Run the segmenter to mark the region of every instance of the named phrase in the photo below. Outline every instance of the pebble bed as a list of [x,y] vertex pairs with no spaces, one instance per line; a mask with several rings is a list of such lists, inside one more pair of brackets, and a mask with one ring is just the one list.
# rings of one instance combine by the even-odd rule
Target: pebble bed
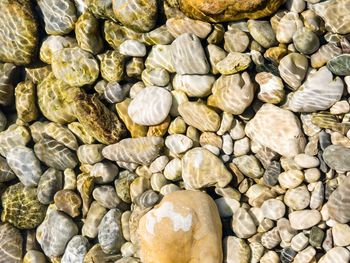
[[265,0],[263,5],[241,4],[215,12],[225,1],[198,0],[0,0],[0,263],[259,263],[350,263],[350,0]]

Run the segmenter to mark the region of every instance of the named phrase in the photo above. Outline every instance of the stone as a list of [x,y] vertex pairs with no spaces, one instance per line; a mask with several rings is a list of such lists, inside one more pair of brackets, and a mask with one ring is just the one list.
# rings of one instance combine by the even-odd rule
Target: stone
[[12,171],[7,162],[6,159],[0,156],[0,183],[1,183],[5,182],[10,181],[16,178],[16,174]]
[[300,185],[303,181],[304,179],[304,175],[302,171],[294,169],[292,169],[281,173],[278,178],[279,183],[282,187],[287,189],[290,188],[295,188]]
[[283,202],[279,200],[275,199],[271,199],[264,201],[264,202],[261,207],[262,211],[263,211],[264,217],[273,220],[277,220],[283,217],[286,211],[286,208]]
[[350,55],[348,54],[343,54],[338,56],[337,56],[330,59],[327,63],[327,68],[334,74],[340,76],[345,76],[350,75],[349,65],[350,63]]
[[156,24],[157,14],[157,4],[156,0],[145,1],[141,0],[137,0],[131,3],[125,0],[120,1],[112,0],[113,5],[113,9],[116,19],[129,28],[138,32],[147,32],[154,28]]
[[0,254],[1,260],[2,262],[15,263],[20,263],[22,258],[22,251],[23,239],[19,230],[7,223],[1,223],[0,226]]
[[194,20],[187,17],[182,18],[178,17],[180,18],[173,18],[167,19],[166,24],[168,30],[172,36],[176,38],[177,37],[185,33],[192,33],[196,35],[198,37],[204,39],[208,36],[212,29],[212,27],[210,23],[205,22],[198,20]]
[[284,86],[281,78],[278,77],[269,72],[259,72],[255,77],[256,82],[259,84],[260,90],[258,96],[259,99],[264,102],[273,104],[277,104],[281,102],[284,98],[285,96]]
[[89,164],[93,165],[103,160],[104,158],[102,154],[102,151],[105,146],[102,144],[86,144],[79,146],[79,148],[77,150],[77,156],[80,162],[84,164]]
[[160,151],[164,144],[164,139],[160,137],[156,137],[152,136],[153,137],[132,138],[128,138],[123,140],[118,143],[111,145],[105,147],[102,151],[103,156],[109,160],[127,162],[149,165],[154,159],[160,155]]
[[121,54],[116,50],[109,50],[102,54],[99,54],[98,57],[100,61],[100,69],[102,77],[109,82],[118,82],[122,80],[124,76],[124,68],[125,56]]
[[306,80],[297,91],[293,92],[288,95],[287,104],[287,108],[295,112],[312,112],[329,109],[332,105],[341,99],[344,87],[342,80],[337,76],[334,80],[332,74],[326,67],[322,67],[317,71],[313,71],[308,74]]
[[291,243],[291,248],[296,251],[299,252],[306,248],[308,244],[308,237],[302,232],[300,232],[292,238]]
[[77,19],[76,13],[76,9],[73,1],[69,0],[61,0],[57,1],[53,0],[39,0],[38,3],[39,7],[45,23],[45,30],[47,34],[52,35],[62,35],[70,33],[74,29],[75,23]]
[[309,168],[313,168],[318,167],[320,163],[317,157],[312,156],[305,154],[299,154],[293,158],[297,165],[298,165],[302,168],[306,169]]
[[184,135],[180,134],[173,134],[175,135],[170,135],[166,137],[165,142],[166,147],[173,153],[176,155],[183,153],[189,150],[193,146],[193,142],[191,139]]
[[263,1],[251,2],[247,2],[243,5],[239,5],[236,1],[232,0],[227,2],[217,2],[212,0],[208,1],[198,0],[193,1],[187,0],[177,1],[173,3],[179,3],[180,10],[188,16],[192,18],[206,21],[211,22],[224,22],[240,20],[247,18],[255,19],[270,15],[274,13],[283,2],[277,0]]
[[119,252],[122,245],[125,241],[122,234],[121,225],[121,217],[122,213],[116,209],[110,209],[104,216],[98,228],[98,239],[102,249],[105,253],[110,254],[115,254]]
[[230,113],[236,115],[242,114],[252,102],[254,97],[255,89],[254,85],[248,73],[246,72],[241,73],[243,74],[224,75],[217,79],[214,84],[212,90],[213,95],[208,98],[208,105],[219,108],[225,112]]
[[33,150],[27,147],[23,146],[16,146],[10,150],[7,154],[7,161],[8,165],[23,184],[24,186],[31,187],[35,187],[38,185],[39,181],[42,171],[39,160],[35,155]]
[[[350,203],[347,198],[348,194],[348,190],[350,186],[350,178],[346,177],[344,181],[333,191],[329,197],[327,205],[329,216],[332,219],[344,224],[349,222],[350,220],[350,215],[348,207],[350,206]],[[340,156],[343,157],[343,155]],[[333,146],[328,146],[331,147]]]
[[276,31],[276,38],[278,42],[287,44],[288,43],[292,42],[292,39],[295,32],[299,29],[303,27],[303,23],[299,16],[299,14],[295,12],[289,12],[287,13],[282,13],[282,17],[281,17],[279,22],[277,23],[275,31]]
[[172,42],[171,46],[171,50],[172,58],[176,72],[176,73],[181,74],[205,74],[209,73],[209,65],[205,55],[204,50],[201,44],[200,40],[195,34],[185,33],[178,37]]
[[14,87],[12,83],[13,76],[16,69],[15,65],[11,63],[0,63],[0,78],[1,88],[0,105],[7,106],[11,105],[13,103],[14,97],[13,95]]
[[163,173],[166,179],[173,181],[177,181],[181,179],[182,177],[182,163],[180,159],[178,158],[174,158],[166,165],[164,170]]
[[278,69],[282,79],[289,85],[292,90],[297,90],[300,86],[302,82],[306,75],[308,67],[308,62],[307,58],[303,55],[298,53],[290,53],[282,58],[278,67]]
[[171,43],[174,39],[174,38],[168,30],[166,25],[162,25],[149,32],[145,33],[142,34],[141,38],[142,42],[146,44],[147,45],[167,45]]
[[80,235],[77,235],[72,238],[68,243],[60,263],[69,263],[71,262],[82,263],[84,262],[84,258],[88,251],[89,246],[89,242],[88,239]]
[[66,189],[57,192],[54,196],[54,202],[58,210],[64,212],[73,218],[74,218],[80,215],[80,210],[82,205],[82,201],[79,195],[74,192],[74,191]]
[[7,0],[1,2],[0,7],[2,11],[0,17],[0,26],[3,30],[0,30],[0,60],[4,62],[9,62],[18,65],[23,65],[28,64],[31,62],[38,44],[38,25],[31,7],[31,3],[27,1],[25,2]]
[[237,211],[240,206],[240,202],[232,198],[226,197],[222,197],[217,199],[216,198],[215,202],[219,211],[220,216],[223,217],[231,217]]
[[25,126],[15,124],[11,124],[5,131],[0,132],[0,154],[5,157],[7,157],[8,152],[17,146],[24,146],[30,141],[31,137],[31,136],[28,130]]
[[42,252],[34,250],[28,250],[25,255],[23,259],[23,263],[46,263],[46,258],[44,254]]
[[301,230],[308,229],[317,224],[321,221],[321,215],[319,211],[315,210],[303,210],[299,211],[295,211],[289,214],[289,218],[291,225],[291,227],[297,230]]
[[126,56],[139,57],[144,57],[146,54],[146,48],[144,44],[137,41],[138,40],[134,40],[128,39],[130,40],[125,40],[119,47],[119,52],[124,55]]
[[[141,248],[140,252],[141,260],[146,263],[153,262],[160,262],[164,263],[171,262],[188,262],[192,260],[203,262],[222,263],[222,248],[221,241],[222,235],[220,218],[215,203],[209,196],[204,193],[197,191],[185,190],[187,191],[177,191],[169,194],[164,197],[159,205],[144,215],[140,220],[138,232],[140,239],[140,244]],[[187,242],[175,242],[180,239]],[[205,254],[201,253],[205,250]]]
[[61,50],[65,48],[70,48],[77,47],[78,45],[77,40],[74,38],[66,36],[52,35],[48,35],[50,36],[45,37],[41,45],[39,53],[40,60],[48,64],[52,64],[52,58],[54,53]]
[[112,209],[117,207],[121,202],[120,198],[117,195],[115,188],[111,186],[107,185],[104,185],[97,187],[94,189],[92,194],[94,199],[98,202],[103,206],[109,209]]
[[[305,145],[305,139],[301,130],[300,124],[295,115],[291,112],[280,108],[271,104],[264,104],[255,115],[254,118],[247,123],[245,128],[245,132],[249,138],[277,152],[283,156],[292,157],[304,151]],[[282,124],[286,126],[283,127],[283,133],[280,133]]]
[[50,257],[53,256],[61,256],[65,252],[65,248],[70,239],[74,236],[78,234],[78,228],[75,224],[72,219],[61,212],[53,210],[49,212],[42,224],[37,228],[36,237],[38,241],[46,256]]
[[216,185],[220,187],[224,187],[231,181],[232,177],[231,173],[227,170],[221,160],[209,151],[201,147],[197,147],[186,152],[182,159],[182,177],[184,181],[186,189],[199,189],[205,187]]
[[[43,137],[47,137],[48,136],[72,150],[77,150],[78,148],[78,144],[77,140],[74,135],[69,129],[62,125],[52,122],[45,126]],[[41,140],[36,141],[37,142]]]
[[318,50],[320,45],[319,39],[318,37],[314,32],[309,29],[305,27],[299,29],[294,33],[293,38],[293,43],[296,49],[300,52],[304,54],[311,54]]
[[311,55],[311,66],[314,68],[319,68],[323,66],[330,60],[333,58],[339,56],[337,55],[341,55],[342,51],[338,46],[332,43],[327,43],[329,44],[322,45],[319,49],[318,51]]
[[151,86],[140,91],[132,101],[129,105],[128,110],[128,114],[133,122],[137,124],[142,125],[148,126],[160,124],[169,114],[172,102],[172,97],[169,91],[163,88]]
[[316,14],[321,17],[325,21],[326,29],[334,33],[341,34],[348,34],[350,31],[350,19],[346,11],[349,9],[349,2],[345,0],[332,0],[330,1],[318,3],[312,6],[311,9],[315,11]]
[[251,59],[249,55],[244,53],[234,52],[230,52],[226,57],[217,63],[215,64],[216,68],[219,72],[220,73],[224,75],[228,75],[237,73],[243,71],[249,67],[251,63]]
[[187,96],[192,97],[205,97],[209,95],[211,93],[212,87],[215,81],[215,77],[211,75],[186,75],[176,74],[173,79],[172,84],[174,89],[176,90],[180,90],[186,93]]
[[329,145],[324,151],[322,156],[327,165],[333,169],[337,170],[338,171],[345,172],[350,170],[350,164],[348,161],[348,157],[350,154],[350,150],[347,148],[342,146],[336,145]]
[[243,174],[248,177],[255,179],[262,177],[264,172],[259,161],[258,160],[254,155],[242,155],[244,156],[240,156],[233,159],[232,163],[234,163]]
[[297,253],[291,248],[290,247],[286,247],[282,249],[280,256],[281,262],[284,263],[286,262],[287,263],[293,262],[293,260]]
[[227,30],[224,34],[224,49],[228,52],[243,52],[246,50],[248,46],[250,41],[248,35],[243,31],[237,28],[232,28],[234,29]]
[[305,185],[301,185],[301,186],[287,190],[284,196],[284,202],[286,205],[294,210],[302,210],[308,207],[310,203],[310,194],[306,186]]
[[260,261],[260,263],[279,263],[280,261],[279,262],[279,258],[278,254],[274,251],[270,250],[266,252],[263,256]]
[[83,262],[86,263],[96,263],[94,262],[109,263],[116,262],[116,260],[119,260],[121,256],[119,255],[110,255],[103,252],[100,245],[99,244],[95,244],[88,252],[85,256]]
[[149,53],[147,58],[145,62],[145,66],[149,68],[162,68],[167,70],[167,71],[172,73],[176,72],[175,65],[172,54],[172,45],[154,45]]
[[179,105],[178,110],[181,116],[187,124],[192,126],[198,129],[203,132],[206,131],[210,131],[214,132],[218,130],[220,126],[220,116],[212,109],[203,103],[199,102],[191,102],[187,101]]
[[279,234],[278,227],[276,227],[271,230],[264,233],[261,237],[261,243],[264,247],[268,249],[272,249],[279,245],[281,242],[281,238]]
[[251,257],[252,252],[251,249],[247,243],[242,239],[232,236],[228,236],[224,238],[223,243],[224,257],[224,261],[222,262],[229,263],[248,263]]
[[323,230],[320,228],[316,226],[313,226],[311,229],[310,235],[309,238],[309,244],[314,247],[317,248],[321,248],[322,242],[324,238],[325,234]]
[[255,41],[256,41],[262,46],[265,48],[269,48],[278,44],[275,34],[271,26],[270,22],[266,21],[248,20],[247,24],[248,26],[249,33],[251,34]]
[[82,235],[87,237],[90,238],[96,238],[98,235],[98,228],[104,216],[107,212],[107,209],[101,205],[96,201],[92,202],[87,214],[86,217],[84,224],[81,230],[82,231]]
[[233,232],[240,238],[248,238],[255,234],[257,231],[256,227],[254,223],[253,219],[247,210],[243,208],[239,208],[234,214],[232,220],[232,224],[231,224]]
[[327,251],[327,252],[324,256],[320,258],[318,262],[321,263],[333,263],[335,258],[337,261],[337,263],[345,263],[349,261],[350,259],[350,252],[346,248],[340,247],[335,247]]
[[337,246],[345,247],[349,245],[350,243],[350,227],[346,224],[337,223],[332,229],[333,239],[334,245]]
[[30,122],[36,120],[38,116],[38,109],[35,102],[36,97],[35,94],[35,86],[33,82],[29,81],[23,81],[25,82],[21,82],[16,86],[15,91],[15,95],[16,101],[15,99],[17,114],[19,119],[23,120],[25,122]]
[[277,226],[279,234],[281,238],[282,242],[287,242],[287,243],[291,242],[292,239],[298,232],[292,228],[289,220],[283,217],[277,220]]
[[43,204],[48,205],[54,201],[54,196],[57,192],[63,188],[63,173],[60,171],[53,168],[48,168],[41,176],[38,184],[37,191],[37,196],[39,201]]

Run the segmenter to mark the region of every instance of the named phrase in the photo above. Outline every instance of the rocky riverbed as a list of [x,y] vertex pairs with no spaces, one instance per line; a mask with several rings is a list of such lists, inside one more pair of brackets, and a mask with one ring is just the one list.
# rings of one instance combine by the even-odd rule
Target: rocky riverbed
[[350,258],[350,21],[350,0],[226,0],[0,0],[0,263],[259,263],[350,263]]

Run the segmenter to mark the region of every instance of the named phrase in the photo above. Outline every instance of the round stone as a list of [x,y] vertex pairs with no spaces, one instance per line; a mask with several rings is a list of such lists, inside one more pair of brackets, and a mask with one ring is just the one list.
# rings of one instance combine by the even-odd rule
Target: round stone
[[289,218],[291,225],[291,227],[297,230],[301,230],[308,229],[317,224],[321,221],[321,215],[319,211],[315,210],[303,210],[299,211],[295,211],[289,214]]
[[328,68],[333,74],[341,76],[345,76],[350,75],[350,54],[342,54],[331,59],[327,62],[327,66]]
[[267,218],[273,220],[278,220],[278,219],[283,217],[286,211],[286,208],[283,202],[279,200],[275,199],[271,199],[264,201],[264,202],[261,207],[265,218]]

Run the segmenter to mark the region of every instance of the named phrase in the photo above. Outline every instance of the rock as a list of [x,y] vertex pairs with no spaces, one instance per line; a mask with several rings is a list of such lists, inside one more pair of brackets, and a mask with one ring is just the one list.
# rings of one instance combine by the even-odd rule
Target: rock
[[212,29],[212,27],[210,23],[205,22],[198,20],[194,20],[187,17],[182,18],[178,17],[180,18],[171,18],[166,21],[166,25],[168,30],[171,34],[175,38],[185,33],[192,33],[196,35],[198,37],[204,39],[208,36]]
[[185,0],[183,1],[175,1],[174,3],[179,2],[181,11],[191,18],[203,20],[210,22],[223,22],[241,20],[247,18],[255,19],[270,15],[274,13],[282,3],[282,1],[274,0],[265,1],[247,2],[243,5],[239,5],[237,1],[233,0],[228,1],[224,2],[217,2],[212,0],[208,1],[198,0],[193,1],[191,0]]
[[26,263],[46,263],[46,258],[44,254],[42,252],[34,250],[28,250],[25,255],[23,259],[23,262]]
[[281,173],[278,178],[279,183],[282,187],[287,189],[290,188],[295,188],[300,185],[303,181],[304,179],[304,175],[302,171],[294,169],[292,169]]
[[[267,147],[277,152],[283,156],[292,157],[304,151],[305,145],[305,139],[301,130],[299,121],[293,113],[287,110],[285,110],[271,104],[264,104],[255,115],[253,119],[246,124],[245,131],[248,137],[254,141],[254,140],[262,145]],[[280,133],[282,124],[286,126],[283,127],[283,133]]]
[[[41,45],[40,50],[39,57],[40,55],[40,60],[48,64],[52,64],[52,58],[54,53],[61,50],[65,48],[70,48],[77,47],[78,45],[77,41],[75,38],[67,36],[52,35],[48,35],[50,36],[45,37]],[[51,72],[51,67],[50,70]]]
[[22,258],[22,253],[23,239],[19,230],[7,223],[1,223],[0,226],[0,253],[1,261],[8,263],[20,263]]
[[248,244],[242,239],[233,236],[229,236],[224,238],[223,242],[224,258],[224,262],[227,263],[249,263],[250,257],[251,259],[251,250]]
[[347,148],[342,146],[336,145],[329,145],[324,151],[322,156],[327,165],[333,169],[343,172],[350,171],[350,162],[348,162],[348,156],[350,156],[350,150]]
[[13,79],[13,76],[16,69],[15,65],[11,63],[0,63],[0,79],[1,87],[0,91],[1,91],[0,101],[0,105],[4,106],[8,106],[12,104],[14,99],[14,87],[12,83]]
[[294,210],[302,210],[308,207],[310,203],[310,194],[306,186],[302,185],[293,189],[288,189],[285,194],[284,198],[284,202],[286,205]]
[[141,38],[142,42],[146,44],[147,45],[167,45],[171,43],[174,39],[174,38],[169,31],[166,26],[167,25],[162,25],[149,32],[142,34]]
[[232,224],[231,224],[233,232],[240,238],[248,238],[255,234],[257,231],[256,227],[254,223],[253,219],[249,213],[245,208],[239,208],[234,214],[232,220]]
[[78,235],[72,238],[68,243],[60,263],[69,263],[71,262],[82,263],[84,262],[84,258],[86,254],[88,251],[89,245],[89,241],[85,237]]
[[53,0],[39,0],[38,4],[45,23],[45,30],[47,34],[52,35],[62,35],[70,33],[74,29],[75,23],[77,19],[76,13],[76,9],[73,1],[69,0],[61,0],[57,1]]
[[54,202],[58,210],[64,212],[73,218],[79,216],[82,203],[80,196],[73,191],[71,190],[64,189],[57,192],[54,196]]
[[154,45],[149,53],[147,58],[145,62],[145,66],[149,68],[162,68],[167,70],[167,71],[172,73],[176,72],[175,68],[175,64],[173,60],[172,49],[172,45]]
[[[244,52],[247,48],[249,44],[250,40],[247,34],[243,31],[237,28],[232,28],[234,29],[227,30],[224,34],[224,47],[227,52]],[[208,50],[209,48],[210,44],[209,46],[208,44]]]
[[339,56],[337,55],[341,55],[342,51],[339,47],[332,43],[327,43],[329,44],[322,45],[317,52],[316,52],[312,55],[311,56],[311,66],[314,68],[319,68],[323,66],[330,60],[333,58]]
[[283,202],[279,200],[275,199],[271,199],[264,201],[264,202],[261,207],[262,211],[263,211],[264,217],[273,220],[277,220],[283,217],[286,211],[286,208]]
[[109,103],[115,103],[120,102],[124,100],[128,91],[128,88],[125,87],[120,85],[118,82],[109,82],[105,88],[104,92],[104,96]]
[[90,11],[98,18],[102,18],[109,19],[113,21],[116,21],[116,19],[113,12],[112,5],[112,0],[88,0],[84,2]]
[[216,198],[215,202],[219,211],[220,216],[223,217],[231,217],[237,211],[240,206],[240,202],[232,198],[226,197],[222,197],[217,199]]
[[308,229],[317,224],[321,221],[321,215],[319,211],[315,210],[303,210],[299,211],[295,211],[289,214],[289,218],[291,225],[291,227],[297,230],[299,230]]
[[180,90],[186,93],[187,96],[194,97],[204,97],[208,96],[211,92],[212,87],[215,81],[215,77],[211,75],[186,75],[176,74],[173,79],[172,85],[175,90]]
[[112,50],[109,50],[102,54],[99,54],[98,57],[100,61],[100,69],[102,77],[109,82],[118,82],[122,80],[124,76],[124,67],[125,57],[116,50],[110,51]]
[[114,187],[108,185],[104,185],[102,186],[96,187],[93,191],[93,195],[94,199],[98,202],[103,206],[109,209],[116,208],[119,203],[120,205],[121,201],[117,195]]
[[54,201],[54,196],[57,192],[63,188],[63,173],[60,171],[53,168],[48,168],[41,176],[38,185],[37,192],[37,196],[39,201],[43,204],[48,205]]
[[95,244],[88,252],[85,256],[83,262],[86,263],[96,263],[94,262],[109,263],[116,262],[116,260],[119,260],[121,256],[119,255],[110,255],[103,252],[100,245],[99,244]]
[[270,24],[270,22],[266,21],[248,20],[247,24],[248,26],[249,33],[251,34],[255,41],[256,41],[262,46],[265,48],[269,48],[278,44],[275,34]]
[[[203,261],[222,263],[221,224],[218,212],[215,204],[211,198],[204,193],[197,191],[178,191],[168,194],[162,199],[161,203],[141,218],[138,231],[140,239],[141,250],[140,251],[141,260],[146,263],[153,262],[188,262],[193,260],[203,262]],[[175,242],[181,239],[187,242]],[[205,255],[201,252],[205,250]]]
[[209,151],[201,147],[197,147],[188,151],[182,159],[182,177],[185,183],[186,188],[191,189],[199,189],[205,187],[216,185],[220,187],[224,187],[231,181],[232,177],[230,173],[225,167],[221,160]]
[[264,247],[268,249],[272,249],[279,245],[281,242],[281,238],[279,234],[278,227],[276,227],[271,230],[264,233],[261,237],[261,243]]
[[[339,185],[331,194],[328,200],[327,206],[329,215],[331,219],[333,219],[340,223],[344,224],[349,222],[350,220],[350,213],[349,209],[350,203],[348,199],[347,200],[348,192],[349,188],[350,190],[350,178],[346,177],[344,181],[341,183]],[[346,156],[342,155],[341,155],[342,158]],[[338,156],[335,153],[334,156]],[[328,147],[332,147],[334,146],[330,146]]]
[[77,159],[76,155],[72,151],[56,141],[52,139],[42,139],[34,145],[34,151],[39,160],[40,160],[48,166],[62,171],[68,168],[74,169],[77,164]]
[[313,226],[311,229],[310,235],[309,238],[309,244],[314,247],[317,248],[321,248],[322,242],[324,238],[325,234],[323,230],[320,228],[316,226]]
[[36,237],[38,241],[46,256],[50,257],[53,256],[61,256],[65,252],[65,248],[70,239],[78,233],[78,228],[75,224],[72,219],[61,212],[53,210],[49,212],[42,224],[37,228]]
[[246,69],[250,66],[251,62],[251,59],[249,55],[244,53],[234,52],[230,52],[225,58],[217,63],[216,64],[216,68],[221,74],[226,75],[234,74],[242,71]]
[[177,155],[185,152],[191,148],[192,148],[193,144],[193,141],[189,138],[187,136],[180,134],[173,134],[175,135],[170,135],[166,137],[165,142],[166,147],[173,153]]
[[290,86],[292,90],[295,90],[299,88],[304,78],[305,78],[308,67],[308,62],[307,58],[303,55],[298,53],[290,53],[281,59],[278,69],[282,79]]
[[103,160],[104,158],[102,154],[102,151],[105,146],[102,144],[86,144],[79,146],[79,147],[77,151],[77,155],[80,162],[84,164],[89,164],[93,165]]
[[320,162],[317,157],[312,156],[305,154],[298,154],[298,155],[294,157],[294,162],[295,160],[296,164],[302,168],[306,169],[307,168],[311,168],[318,167],[320,163]]
[[260,263],[279,263],[280,261],[279,262],[279,258],[278,254],[274,251],[270,250],[266,252],[263,256],[260,261]]
[[232,163],[234,163],[243,174],[248,177],[255,179],[262,177],[264,171],[261,166],[260,163],[257,158],[253,155],[242,155],[244,156],[240,156],[233,159]]
[[198,37],[193,34],[185,33],[175,39],[171,45],[171,50],[172,58],[176,72],[176,73],[181,74],[205,74],[209,73],[209,65],[205,55],[204,50]]
[[156,23],[157,15],[157,2],[154,0],[144,2],[143,0],[138,0],[134,2],[129,2],[125,0],[120,1],[112,0],[113,5],[113,9],[116,19],[126,26],[138,32],[147,32],[154,28]]
[[226,112],[236,115],[242,114],[252,102],[254,97],[255,89],[254,85],[248,73],[246,72],[241,73],[243,74],[224,75],[217,79],[214,84],[212,90],[213,95],[208,98],[208,105],[215,107],[217,107]]
[[35,92],[35,86],[33,82],[29,81],[23,81],[25,82],[21,82],[16,86],[15,91],[16,103],[16,107],[18,118],[24,121],[25,122],[30,122],[37,119],[38,115],[38,110],[35,102],[36,98]]
[[327,62],[327,67],[332,73],[336,75],[343,76],[350,75],[349,64],[350,66],[350,55],[348,54],[344,54],[334,57]]
[[29,1],[24,2],[7,0],[1,2],[0,7],[2,11],[0,17],[0,25],[2,29],[0,32],[0,60],[4,62],[9,62],[18,65],[23,65],[28,64],[32,61],[38,41],[38,25],[35,18]]
[[284,98],[285,95],[284,86],[281,78],[278,77],[269,72],[261,72],[257,74],[256,73],[255,79],[258,84],[259,84],[260,90],[258,96],[259,99],[264,102],[273,104],[277,104],[281,102]]
[[329,109],[332,105],[341,99],[344,87],[342,80],[338,76],[333,80],[332,74],[326,67],[322,67],[317,71],[310,72],[302,86],[296,91],[288,95],[287,104],[287,108],[295,112],[313,112],[321,110],[325,110]]
[[172,97],[170,93],[166,89],[153,86],[150,86],[140,91],[132,101],[129,105],[128,110],[128,114],[133,122],[142,125],[148,126],[155,125],[159,124],[165,120],[169,113],[172,103]]
[[293,262],[293,260],[297,253],[291,248],[290,247],[286,247],[281,251],[280,258],[282,263],[288,263]]
[[110,144],[115,143],[125,137],[127,131],[123,123],[119,119],[116,114],[111,111],[98,99],[96,95],[90,96],[79,96],[76,102],[76,110],[75,112],[78,119],[88,133],[101,143],[106,144]]
[[281,238],[282,242],[287,242],[287,243],[291,242],[292,239],[298,232],[292,228],[289,220],[285,218],[280,218],[279,220],[278,218],[277,225],[278,231]]
[[98,228],[104,216],[107,212],[107,209],[98,203],[99,202],[93,201],[95,202],[92,202],[87,214],[84,224],[81,230],[82,230],[82,235],[91,238],[96,238],[98,235]]
[[283,43],[287,43],[285,44],[292,42],[292,39],[295,32],[299,29],[303,27],[303,23],[298,14],[299,13],[293,12],[289,12],[285,14],[282,13],[282,17],[281,17],[279,22],[277,23],[275,31],[276,31],[276,37],[278,41],[278,42]]
[[335,258],[337,261],[337,263],[345,263],[349,261],[350,259],[350,252],[346,248],[340,247],[335,247],[327,251],[327,252],[324,256],[320,258],[319,263],[333,263]]
[[333,239],[335,247],[336,246],[346,247],[346,246],[350,245],[350,228],[347,224],[343,224],[337,223],[332,229]]
[[16,174],[12,171],[7,162],[6,159],[0,156],[0,183],[1,183],[5,182],[10,181],[16,178]]
[[117,254],[120,250],[121,246],[125,241],[122,234],[121,227],[121,217],[122,213],[116,209],[111,209],[106,213],[101,222],[99,226],[98,235],[98,239],[102,249],[105,253],[110,254]]
[[0,154],[5,157],[7,157],[8,152],[17,146],[24,146],[30,141],[31,137],[30,133],[26,127],[21,125],[14,124],[9,126],[6,130],[0,132]]
[[124,55],[128,56],[137,57],[144,57],[146,54],[146,48],[144,44],[139,42],[135,40],[131,40],[125,40],[119,47],[119,52]]
[[[45,126],[44,131],[43,137],[47,137],[48,136],[72,150],[77,150],[78,148],[78,144],[77,140],[74,135],[69,129],[62,125],[54,122],[51,122]],[[37,142],[41,140],[36,141]]]
[[296,251],[298,252],[301,251],[307,247],[309,239],[308,241],[308,239],[304,233],[300,232],[292,238],[291,243],[291,248]]
[[307,28],[304,27],[299,29],[294,33],[293,38],[293,43],[296,49],[300,52],[304,54],[311,54],[318,50],[320,45],[320,43],[318,37],[314,32]]
[[27,147],[23,146],[16,146],[10,150],[7,154],[7,161],[8,165],[16,175],[23,184],[24,186],[31,187],[35,187],[38,185],[39,181],[42,171],[39,161],[35,155],[33,150]]
[[123,140],[118,143],[111,145],[105,147],[102,152],[103,156],[108,159],[115,161],[129,162],[134,163],[149,165],[155,158],[159,156],[160,151],[164,144],[164,139],[160,137],[156,137],[152,137],[132,138],[128,138]]
[[187,124],[192,126],[198,129],[203,132],[206,131],[212,131],[214,132],[218,130],[220,126],[220,118],[218,114],[212,109],[203,103],[199,102],[191,102],[187,101],[179,105],[178,110],[181,116]]
[[322,2],[311,6],[312,10],[325,21],[326,27],[327,30],[338,34],[348,34],[350,31],[350,19],[347,12],[349,8],[349,2],[345,0],[329,0],[331,1]]

